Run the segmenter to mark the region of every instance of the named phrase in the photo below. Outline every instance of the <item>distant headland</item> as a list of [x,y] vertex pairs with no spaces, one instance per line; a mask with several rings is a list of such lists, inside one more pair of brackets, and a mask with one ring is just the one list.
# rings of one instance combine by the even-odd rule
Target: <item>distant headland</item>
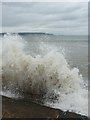
[[[25,35],[31,34],[36,35],[34,34],[43,35],[53,35],[55,34],[41,32],[13,32],[10,34],[16,34],[23,35],[27,34]],[[1,35],[3,35],[7,33],[5,32],[1,33],[0,34]]]

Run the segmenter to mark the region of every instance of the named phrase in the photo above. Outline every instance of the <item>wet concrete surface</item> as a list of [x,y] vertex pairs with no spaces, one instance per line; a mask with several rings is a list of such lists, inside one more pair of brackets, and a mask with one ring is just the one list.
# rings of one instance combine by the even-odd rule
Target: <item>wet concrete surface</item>
[[85,116],[80,115],[72,112],[65,112],[61,110],[48,107],[34,103],[29,101],[29,102],[22,100],[18,100],[10,98],[9,98],[2,96],[2,118],[3,120],[7,118],[44,118],[53,120],[54,118],[57,119],[66,119],[71,120],[69,119],[73,120],[74,119],[79,120],[77,119],[84,120],[90,120],[90,118],[89,118]]

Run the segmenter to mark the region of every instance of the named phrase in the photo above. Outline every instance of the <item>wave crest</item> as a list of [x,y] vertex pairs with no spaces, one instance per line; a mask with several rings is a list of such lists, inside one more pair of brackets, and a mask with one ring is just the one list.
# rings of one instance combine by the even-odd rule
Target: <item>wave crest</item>
[[2,57],[3,61],[2,66],[2,76],[3,80],[2,83],[3,87],[3,91],[7,91],[8,90],[12,92],[18,92],[24,95],[30,95],[34,94],[41,98],[45,98],[52,99],[58,98],[60,99],[64,95],[71,94],[80,89],[81,89],[82,80],[82,76],[79,74],[79,70],[76,68],[70,68],[69,63],[68,65],[67,61],[62,53],[58,52],[53,50],[48,53],[45,55],[37,55],[33,57],[32,55],[26,53],[24,49],[25,49],[25,41],[17,34],[9,34],[4,36],[3,37],[3,47],[2,51],[3,55]]

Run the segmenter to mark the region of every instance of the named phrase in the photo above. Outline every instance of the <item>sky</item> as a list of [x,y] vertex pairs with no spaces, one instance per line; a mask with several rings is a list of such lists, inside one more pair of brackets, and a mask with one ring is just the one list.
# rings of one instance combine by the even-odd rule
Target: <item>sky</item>
[[88,3],[86,2],[6,2],[6,1],[2,3],[2,32],[42,32],[55,34],[62,35],[87,35],[88,33]]

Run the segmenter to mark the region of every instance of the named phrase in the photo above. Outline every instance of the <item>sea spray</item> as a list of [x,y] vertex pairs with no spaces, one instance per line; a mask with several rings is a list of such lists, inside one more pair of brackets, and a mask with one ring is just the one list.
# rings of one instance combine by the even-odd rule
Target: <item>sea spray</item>
[[[65,109],[64,104],[65,102],[65,106],[67,103],[66,109],[76,110],[74,111],[78,112],[79,111],[83,114],[87,114],[87,99],[84,98],[82,91],[83,90],[82,85],[83,82],[82,77],[79,73],[79,70],[76,68],[70,68],[70,67],[66,60],[64,55],[61,53],[55,50],[52,50],[47,53],[43,55],[42,54],[34,55],[35,56],[28,54],[25,50],[25,49],[27,46],[27,44],[24,39],[23,39],[17,34],[7,34],[3,36],[2,41],[3,39],[2,58],[2,77],[3,81],[2,84],[4,93],[6,91],[10,91],[10,93],[12,93],[17,94],[18,92],[26,97],[30,95],[36,95],[35,100],[38,98],[39,99],[45,99],[47,105],[50,105],[50,102],[53,100],[57,100],[52,106],[57,107],[57,102],[58,104],[59,102],[58,106],[62,108],[63,109]],[[81,106],[83,103],[78,102],[78,104],[77,104],[77,100],[78,96],[80,98],[79,101],[82,97],[85,103],[86,104],[82,106],[86,108],[84,108],[84,113],[82,109],[81,111]],[[84,92],[85,94],[86,97],[88,95]],[[72,101],[74,97],[75,100],[73,101]],[[80,104],[79,107],[77,105]],[[79,95],[78,93],[79,91]]]
[[2,37],[0,37],[0,91],[2,91]]

